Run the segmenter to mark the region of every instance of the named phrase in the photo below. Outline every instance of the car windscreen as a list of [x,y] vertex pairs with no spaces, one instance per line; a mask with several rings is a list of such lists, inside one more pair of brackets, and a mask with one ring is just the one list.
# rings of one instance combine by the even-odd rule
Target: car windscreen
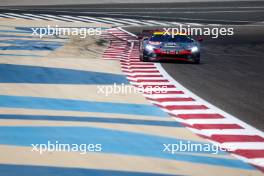
[[183,35],[173,35],[175,36],[169,35],[153,35],[150,39],[150,41],[157,42],[172,42],[187,43],[193,42],[193,40],[188,37],[189,36]]

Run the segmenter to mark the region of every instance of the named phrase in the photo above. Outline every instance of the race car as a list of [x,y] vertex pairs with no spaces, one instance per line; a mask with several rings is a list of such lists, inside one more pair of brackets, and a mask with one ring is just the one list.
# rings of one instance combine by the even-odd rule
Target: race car
[[149,61],[172,60],[179,60],[188,61],[197,64],[201,63],[200,62],[200,43],[201,39],[197,40],[185,34],[179,33],[171,35],[167,34],[163,32],[154,32],[149,36],[141,39],[140,44],[140,60],[143,61]]

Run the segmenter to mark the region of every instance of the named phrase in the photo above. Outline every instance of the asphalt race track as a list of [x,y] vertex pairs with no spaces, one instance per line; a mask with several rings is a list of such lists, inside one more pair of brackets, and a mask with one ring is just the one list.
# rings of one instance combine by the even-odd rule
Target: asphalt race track
[[80,5],[69,5],[37,6],[24,6],[0,7],[1,12],[19,12],[34,13],[47,12],[50,14],[66,14],[78,15],[82,14],[92,16],[117,17],[124,17],[137,19],[139,18],[148,19],[169,20],[179,22],[189,22],[225,24],[231,24],[233,23],[240,24],[260,22],[263,22],[264,10],[264,5],[263,1],[237,1],[233,2],[231,1],[229,2],[210,2],[168,3],[159,4],[155,3],[140,4],[118,4]]
[[233,38],[227,38],[219,40],[204,40],[202,48],[202,62],[200,65],[196,65],[180,63],[163,63],[164,68],[177,80],[181,82],[185,86],[192,91],[215,105],[256,127],[264,131],[264,99],[263,101],[264,93],[264,42],[263,38],[264,34],[264,27],[258,27],[258,33],[255,27],[242,27],[237,28],[237,31],[243,31],[243,34],[238,32]]
[[[201,58],[202,60],[200,65],[195,65],[179,61],[166,61],[162,62],[162,65],[169,74],[176,80],[183,84],[187,88],[206,100],[220,108],[234,115],[244,121],[261,130],[264,130],[264,119],[262,118],[264,110],[264,103],[263,99],[264,95],[264,78],[263,74],[264,62],[263,58],[264,52],[263,48],[264,46],[264,30],[263,26],[236,26],[228,25],[234,28],[235,34],[230,37],[220,37],[216,39],[212,39],[211,37],[204,37],[202,44],[202,53]],[[138,34],[143,28],[128,27],[127,29],[134,33]],[[156,29],[160,28],[157,25]]]

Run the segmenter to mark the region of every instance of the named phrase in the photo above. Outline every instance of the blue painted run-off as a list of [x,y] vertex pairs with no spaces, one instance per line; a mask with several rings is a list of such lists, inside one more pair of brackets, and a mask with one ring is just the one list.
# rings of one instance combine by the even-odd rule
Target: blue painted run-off
[[0,46],[0,50],[51,50],[51,51],[56,49],[64,45],[60,42],[52,41],[34,40],[25,40],[14,39],[10,40],[0,41],[0,43],[7,44],[12,44],[14,45],[6,46]]
[[43,166],[38,166],[20,165],[0,164],[0,173],[4,176],[17,176],[19,172],[19,176],[180,176],[178,175],[166,174],[156,173],[152,173],[148,172],[148,173],[143,172],[129,171],[108,170],[106,169],[92,169],[84,168],[86,169],[78,168],[57,167]]
[[0,95],[0,107],[17,108],[40,109],[52,110],[73,111],[90,112],[113,113],[126,114],[139,115],[158,116],[167,117],[168,115],[157,107],[151,105],[137,104],[118,103],[104,102],[87,101],[75,100],[64,99],[46,98],[33,97],[19,96],[14,96]]
[[30,83],[53,84],[115,84],[113,83],[120,84],[122,83],[127,84],[128,82],[124,75],[115,74],[98,72],[86,71],[69,69],[59,68],[44,67],[32,66],[20,65],[4,64],[0,64],[0,68],[1,72],[0,77],[0,83]]
[[43,57],[41,55],[27,54],[0,54],[0,56],[13,56],[18,57],[16,56],[23,57],[27,57],[25,56],[32,57]]
[[[233,168],[254,169],[254,167],[247,164],[242,161],[235,159],[224,158],[205,155],[201,154],[212,153],[212,152],[194,152],[195,154],[183,152],[179,152],[172,154],[164,151],[164,144],[179,144],[179,142],[187,143],[187,140],[145,134],[139,133],[122,131],[91,127],[22,127],[16,126],[18,127],[0,127],[0,144],[8,145],[27,146],[31,146],[31,144],[44,144],[48,145],[48,141],[53,144],[57,143],[64,144],[75,144],[79,145],[84,144],[102,144],[102,153],[120,154],[136,156],[160,158],[165,159],[181,161],[193,163],[197,163],[213,165],[229,167]],[[194,144],[206,144],[201,142],[189,141]],[[196,153],[200,153],[200,155],[196,155]],[[80,150],[80,152],[86,152],[81,150]],[[224,152],[220,154],[225,154]]]
[[162,127],[183,127],[181,124],[173,120],[174,121],[157,120],[133,119],[125,118],[125,115],[123,118],[103,117],[98,117],[92,116],[94,117],[88,116],[81,117],[75,116],[58,116],[38,115],[28,115],[8,114],[0,114],[0,119],[19,120],[44,120],[53,121],[57,121],[84,122],[88,122],[116,124],[138,125]]
[[31,32],[30,31],[20,30],[0,30],[0,33],[18,33],[27,34],[31,34]]
[[33,36],[26,36],[28,35],[23,36],[21,35],[22,36],[18,35],[13,35],[7,34],[9,35],[4,34],[0,34],[0,38],[37,38]]

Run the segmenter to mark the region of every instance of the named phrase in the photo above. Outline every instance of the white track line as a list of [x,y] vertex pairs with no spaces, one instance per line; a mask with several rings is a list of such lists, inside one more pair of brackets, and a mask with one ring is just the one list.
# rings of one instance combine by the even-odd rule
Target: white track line
[[61,16],[64,17],[67,19],[73,20],[77,20],[79,22],[84,22],[93,23],[91,20],[85,19],[79,17],[64,15]]
[[125,18],[124,20],[132,22],[134,25],[145,25],[145,22],[139,20],[131,19],[127,19]]
[[22,19],[30,20],[34,20],[34,18],[30,17],[26,17],[21,15],[10,13],[6,13],[3,15],[9,16],[9,18]]
[[120,25],[124,24],[125,26],[125,24],[129,25],[133,25],[134,23],[126,21],[122,19],[116,18],[118,19],[110,18],[104,17],[106,18],[102,18],[102,19],[112,21],[117,23],[118,24],[122,24]]
[[[101,23],[103,23],[117,25],[121,26],[132,25],[136,26],[143,25],[151,26],[156,25],[161,25],[165,26],[172,25],[185,25],[181,23],[165,21],[145,20],[141,20],[122,18],[110,18],[106,17],[102,18],[96,18],[84,16],[80,16],[60,15],[38,14],[31,14],[25,13],[23,14],[8,13],[4,14],[0,14],[0,17],[9,18],[21,19],[40,20],[60,21],[77,22]],[[186,26],[187,25],[202,26],[202,24],[196,23],[185,23]]]
[[44,19],[45,20],[58,21],[59,21],[59,20],[52,18],[42,16],[33,14],[26,14],[24,15],[31,16],[37,18]]
[[222,142],[221,147],[227,148],[231,148],[233,150],[241,149],[254,150],[264,150],[264,142],[226,142],[228,143],[223,143]]
[[165,22],[159,22],[152,20],[143,20],[146,21],[148,23],[156,25],[168,26],[169,25]]
[[174,22],[170,22],[170,24],[175,25],[179,25],[177,26],[184,25],[184,23]]
[[[80,18],[85,19],[91,22],[92,23],[105,23],[105,21],[96,20],[96,18],[93,18],[85,16],[77,16]],[[107,35],[108,35],[108,34],[107,33]]]
[[[222,119],[206,119],[206,124],[233,124],[235,123],[224,118]],[[191,125],[196,124],[203,124],[205,123],[205,119],[191,119],[187,120],[184,120],[182,121]]]
[[0,14],[0,17],[7,18],[11,18],[22,19],[20,18],[15,17],[8,15],[4,14]]
[[[153,104],[162,105],[160,106],[165,106],[180,105],[202,105],[198,102],[194,101],[182,101],[184,102],[177,101],[173,101],[163,102],[149,101],[153,103]],[[162,88],[158,89],[156,90],[158,91]],[[175,90],[179,91],[178,89]],[[161,90],[164,91],[164,89]],[[176,88],[171,88],[174,89]]]
[[[192,110],[194,109],[188,110],[169,110],[163,109],[166,111],[170,113],[175,115],[184,114],[215,114],[215,111],[211,109],[204,109]],[[187,97],[190,97],[188,96],[184,95]],[[184,96],[183,98],[185,98]],[[204,123],[206,123],[205,121]]]
[[52,15],[44,14],[40,14],[43,16],[56,19],[58,20],[72,22],[77,22],[74,20],[72,20],[61,17]]
[[148,94],[144,94],[145,97],[154,99],[161,98],[189,98],[189,96],[184,94],[152,94],[154,95]]
[[185,25],[196,26],[203,26],[203,24],[197,23],[184,23]]
[[255,133],[249,130],[245,129],[225,129],[221,130],[215,129],[209,129],[199,130],[191,128],[191,130],[195,133],[204,135],[208,136],[217,135],[255,135]]
[[123,23],[119,22],[117,22],[110,19],[112,18],[98,18],[99,20],[104,21],[108,23],[111,23],[115,25],[125,25]]

